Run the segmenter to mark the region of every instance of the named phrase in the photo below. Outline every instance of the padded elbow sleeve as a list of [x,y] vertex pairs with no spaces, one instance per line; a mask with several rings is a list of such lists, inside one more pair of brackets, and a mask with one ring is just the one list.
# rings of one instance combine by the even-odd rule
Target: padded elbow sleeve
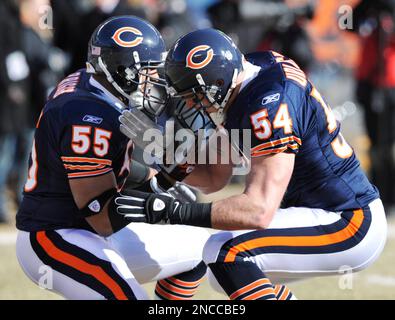
[[80,215],[85,218],[93,216],[100,213],[109,200],[108,209],[107,207],[108,216],[112,229],[114,233],[118,231],[131,222],[123,215],[119,214],[117,207],[120,206],[116,203],[116,199],[120,196],[122,196],[115,188],[107,190],[98,196],[90,200],[86,206],[79,211]]
[[83,208],[79,210],[80,215],[85,218],[95,215],[100,213],[107,202],[107,201],[117,193],[117,191],[114,187],[110,189],[105,191],[96,197],[90,200]]

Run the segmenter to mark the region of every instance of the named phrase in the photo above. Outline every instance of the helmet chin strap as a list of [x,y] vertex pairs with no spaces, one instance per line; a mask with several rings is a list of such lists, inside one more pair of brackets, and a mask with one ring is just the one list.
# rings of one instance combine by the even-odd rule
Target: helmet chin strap
[[232,81],[229,89],[225,97],[220,106],[221,109],[223,110],[225,107],[231,96],[231,95],[237,84],[238,69],[236,68],[234,71],[232,78]]
[[[138,79],[137,82],[137,88],[130,94],[128,94],[117,84],[107,68],[101,57],[98,57],[98,64],[101,70],[105,75],[108,82],[114,87],[117,92],[127,99],[129,108],[130,107],[136,108],[143,111],[147,109],[145,106],[146,101],[145,100],[144,95],[142,91],[143,85]],[[141,64],[138,52],[135,51],[133,52],[134,66],[133,70],[129,68],[125,68],[126,77],[125,77],[127,81],[133,81],[135,78],[140,76],[139,71],[141,68]],[[96,73],[92,66],[91,73]]]
[[115,88],[118,93],[119,93],[129,101],[130,101],[130,96],[123,91],[115,81],[109,72],[107,68],[100,57],[98,57],[98,63],[101,69],[104,73],[106,77],[108,82]]
[[[221,104],[217,103],[214,97],[217,91],[218,91],[218,87],[215,87],[209,90],[206,94],[207,98],[218,111],[218,112],[222,112],[228,101],[233,91],[236,86],[236,82],[238,73],[238,69],[235,69],[233,73],[232,80],[229,88]],[[196,78],[198,82],[201,86],[206,86],[206,85],[201,74],[196,74]]]
[[133,56],[135,63],[135,68],[137,71],[136,77],[137,75],[137,80],[138,86],[137,84],[137,89],[133,94],[134,97],[134,101],[136,105],[136,107],[142,109],[143,107],[144,100],[142,90],[142,85],[140,82],[139,75],[139,71],[141,68],[140,60],[139,55],[137,51],[133,51]]
[[[216,87],[210,90],[205,94],[207,98],[217,110],[217,118],[222,122],[224,119],[223,111],[230,98],[232,93],[235,88],[237,83],[238,69],[236,68],[233,73],[232,80],[229,88],[221,104],[217,103],[215,99],[214,98],[215,95],[218,90],[218,88]],[[201,86],[205,86],[205,83],[201,75],[202,74],[198,74],[197,73],[196,78],[198,82]]]

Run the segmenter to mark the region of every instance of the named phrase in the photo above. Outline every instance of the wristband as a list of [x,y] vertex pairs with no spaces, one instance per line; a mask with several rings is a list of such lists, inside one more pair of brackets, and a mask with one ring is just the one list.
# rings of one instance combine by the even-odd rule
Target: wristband
[[196,226],[201,227],[212,228],[211,219],[211,213],[212,203],[188,203],[186,204],[179,204],[168,217],[171,224],[180,224]]

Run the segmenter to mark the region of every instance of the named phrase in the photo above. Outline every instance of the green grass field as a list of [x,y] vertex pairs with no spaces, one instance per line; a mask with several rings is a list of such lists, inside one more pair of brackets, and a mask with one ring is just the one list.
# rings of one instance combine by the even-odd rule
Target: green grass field
[[[395,299],[395,216],[393,215],[388,219],[389,225],[388,240],[385,248],[382,254],[376,262],[369,268],[359,273],[353,275],[345,280],[344,276],[339,276],[316,278],[289,284],[290,288],[299,299]],[[28,279],[19,267],[15,254],[15,229],[11,226],[0,226],[0,299],[61,299],[61,297],[48,291],[39,288]],[[204,281],[194,299],[227,299],[227,297],[212,290],[207,281]],[[152,298],[154,283],[143,285]],[[202,200],[210,200],[218,197],[218,193],[208,198]],[[237,188],[229,190],[228,195],[237,192]]]

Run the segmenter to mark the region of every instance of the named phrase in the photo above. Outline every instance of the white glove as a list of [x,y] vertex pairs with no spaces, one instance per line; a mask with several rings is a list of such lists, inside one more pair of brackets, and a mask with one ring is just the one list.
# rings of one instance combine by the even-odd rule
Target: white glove
[[157,180],[155,176],[150,180],[150,185],[152,190],[157,194],[165,195],[169,195],[173,198],[181,202],[182,203],[189,203],[196,202],[197,198],[191,187],[185,184],[180,182],[176,182],[175,185],[167,190],[163,189],[157,182]]
[[[143,150],[148,145],[152,143],[151,139],[144,140],[144,135],[149,129],[153,129],[157,130],[156,134],[161,134],[160,127],[153,121],[144,113],[140,110],[136,108],[128,109],[123,111],[119,118],[120,123],[121,121],[120,131],[134,142],[138,146]],[[161,140],[160,138],[156,140]]]
[[196,202],[197,198],[192,188],[185,184],[181,182],[176,182],[174,186],[166,191],[171,195],[177,200],[178,200],[182,203],[191,203]]

